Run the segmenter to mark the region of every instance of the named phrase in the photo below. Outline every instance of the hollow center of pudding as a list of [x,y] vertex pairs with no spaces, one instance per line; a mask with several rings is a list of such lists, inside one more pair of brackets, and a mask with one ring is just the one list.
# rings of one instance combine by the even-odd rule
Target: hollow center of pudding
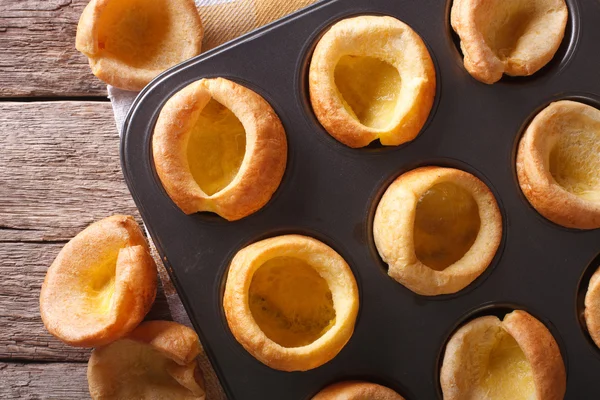
[[[187,369],[193,371],[193,367],[179,365],[162,354],[150,345],[127,339],[117,341],[102,349],[102,356],[111,367],[103,372],[106,378],[113,382],[122,382],[114,388],[118,391],[118,398],[151,398],[161,394],[167,398],[190,398],[190,390],[180,384],[175,376]],[[192,379],[184,376],[185,380]]]
[[86,274],[82,275],[85,281],[84,286],[86,294],[87,305],[96,312],[101,314],[105,314],[109,312],[115,289],[116,270],[118,251],[101,262],[95,264],[88,267]]
[[266,336],[280,345],[288,348],[305,346],[313,342],[323,335],[334,325],[336,316],[331,293],[327,283],[308,263],[293,257],[277,257],[266,262],[254,273],[249,291],[249,305],[254,319]]
[[416,256],[423,264],[435,270],[443,270],[462,258],[467,251],[471,248],[479,232],[480,226],[480,221],[478,205],[470,193],[464,189],[452,183],[445,182],[433,185],[429,190],[422,195],[417,204],[414,225],[414,239]]
[[502,329],[497,335],[497,339],[489,354],[487,361],[487,367],[481,383],[483,388],[483,392],[488,394],[488,398],[493,400],[516,399],[525,399],[534,398],[535,390],[531,366],[527,360],[525,355],[513,337]]
[[398,70],[390,64],[373,57],[349,56],[342,56],[335,69],[335,83],[343,98],[346,110],[365,126],[377,129],[385,128],[393,119],[401,87],[401,79]]
[[579,197],[589,201],[600,202],[600,123],[585,116],[579,116],[579,118],[571,118],[562,127],[563,131],[551,151],[549,159],[549,170],[556,182],[567,191]]
[[237,174],[244,158],[246,146],[246,134],[242,124],[230,110],[212,98],[201,112],[192,130],[187,147],[188,164],[193,177],[204,193],[210,196],[220,191],[230,184]]
[[[493,10],[482,14],[486,18],[478,21],[478,25],[483,34],[486,43],[501,61],[512,57],[518,57],[520,49],[526,45],[531,39],[529,36],[539,30],[536,9],[536,2],[528,0],[494,0],[485,5]],[[489,18],[490,14],[493,18]]]
[[112,0],[107,3],[100,16],[98,26],[98,44],[99,50],[135,68],[161,69],[165,65],[171,65],[175,62],[171,59],[173,51],[171,33],[171,21],[168,0]]

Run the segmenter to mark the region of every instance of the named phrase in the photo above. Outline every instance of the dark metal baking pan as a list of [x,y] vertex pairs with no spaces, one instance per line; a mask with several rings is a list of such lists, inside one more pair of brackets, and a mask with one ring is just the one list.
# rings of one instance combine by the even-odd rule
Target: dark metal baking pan
[[[600,260],[593,261],[600,251],[600,231],[579,231],[562,228],[545,220],[528,203],[519,189],[514,168],[515,147],[528,121],[542,108],[556,99],[575,98],[599,107],[600,101],[600,1],[568,0],[570,18],[564,43],[552,62],[532,78],[506,78],[490,86],[475,81],[465,70],[449,24],[449,3],[441,0],[339,0],[320,3],[173,68],[156,79],[138,96],[124,125],[121,156],[124,175],[144,221],[158,249],[229,398],[270,400],[307,399],[332,382],[348,379],[365,379],[390,386],[408,399],[441,399],[438,375],[441,355],[448,337],[460,323],[482,313],[500,314],[517,307],[528,311],[549,326],[561,348],[568,370],[567,399],[600,398],[600,354],[580,324],[581,302],[589,277]],[[224,76],[254,89],[269,101],[285,125],[289,147],[289,158],[285,176],[273,199],[260,211],[238,222],[228,222],[212,214],[185,215],[169,200],[154,171],[151,150],[151,134],[160,109],[172,94],[198,78]],[[229,262],[237,251],[256,240],[286,233],[300,233],[315,237],[336,249],[350,264],[359,285],[361,306],[353,337],[339,355],[325,365],[309,371],[289,373],[274,370],[258,362],[238,344],[228,329],[222,308],[222,290]],[[436,101],[428,122],[418,138],[404,146],[386,148],[375,145],[365,149],[350,149],[335,141],[321,128],[311,111],[307,93],[307,68],[313,47],[325,29],[342,18],[359,14],[389,14],[409,24],[425,41],[435,62],[438,84]],[[433,298],[416,295],[386,275],[386,266],[377,255],[371,232],[373,214],[379,198],[393,179],[403,172],[422,165],[452,166],[471,172],[487,183],[494,193],[503,213],[504,231],[502,244],[494,261],[483,276],[458,294]]]

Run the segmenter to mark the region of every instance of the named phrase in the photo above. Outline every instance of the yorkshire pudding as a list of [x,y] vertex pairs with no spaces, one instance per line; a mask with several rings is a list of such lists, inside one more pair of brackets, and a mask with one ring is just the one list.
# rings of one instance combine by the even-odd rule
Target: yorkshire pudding
[[83,11],[77,28],[76,49],[88,57],[93,74],[103,81],[113,86],[127,90],[139,91],[160,73],[173,66],[200,53],[203,35],[202,23],[193,0],[91,0]]
[[196,360],[201,348],[197,335],[192,329],[174,322],[166,321],[149,321],[143,323],[127,336],[106,346],[95,349],[90,357],[87,374],[90,394],[93,400],[114,400],[133,399],[156,400],[205,400],[205,395],[203,379]]
[[348,341],[352,335],[359,306],[358,289],[352,272],[342,257],[328,246],[312,238],[296,235],[285,235],[264,240],[253,244],[239,251],[231,262],[225,289],[223,303],[228,324],[237,341],[257,359],[272,368],[287,371],[303,371],[318,367],[335,357]]
[[599,267],[590,279],[584,302],[585,306],[584,316],[587,329],[591,337],[597,346],[600,347],[600,269]]
[[40,293],[40,308],[42,320],[50,333],[72,346],[94,347],[104,345],[121,337],[133,330],[143,319],[149,310],[155,298],[157,283],[156,266],[149,252],[148,245],[139,227],[132,217],[115,215],[92,224],[69,241],[60,252],[48,270]]
[[376,246],[381,257],[389,266],[389,275],[397,281],[416,293],[429,296],[454,293],[466,287],[486,269],[492,260],[500,244],[502,233],[501,215],[494,197],[486,185],[474,176],[461,170],[437,167],[424,167],[407,172],[396,179],[384,194],[376,210],[373,229]]
[[311,60],[309,75],[310,100],[316,116],[327,132],[339,141],[353,148],[364,147],[378,138],[383,145],[398,145],[414,139],[423,127],[432,107],[435,94],[436,79],[435,70],[429,53],[420,36],[404,23],[394,18],[385,16],[360,16],[342,20],[331,27],[318,42]]
[[245,87],[222,78],[199,80],[187,86],[169,99],[161,111],[153,135],[153,152],[156,171],[167,193],[186,215],[202,211],[214,212],[228,220],[238,220],[255,212],[266,204],[278,187],[286,167],[287,153],[287,143],[284,128],[271,106],[259,95]]
[[465,68],[476,79],[484,83],[492,84],[499,80],[504,73],[513,76],[526,76],[534,74],[551,60],[562,42],[568,17],[568,10],[564,0],[454,0],[451,10],[451,25],[460,38]]
[[516,163],[519,183],[524,194],[535,209],[546,218],[562,226],[583,229],[594,229],[600,227],[600,145],[600,110],[578,102],[564,100],[552,103],[538,114],[529,125],[519,144]]
[[334,384],[327,387],[314,396],[312,400],[388,400],[404,400],[404,398],[392,390],[386,387],[372,383],[357,381],[348,381]]
[[524,311],[517,310],[505,316],[502,321],[494,316],[484,316],[471,321],[457,330],[447,344],[441,370],[440,380],[444,400],[490,400],[494,399],[527,400],[562,400],[566,390],[566,375],[565,368],[558,345],[550,332],[542,323]]

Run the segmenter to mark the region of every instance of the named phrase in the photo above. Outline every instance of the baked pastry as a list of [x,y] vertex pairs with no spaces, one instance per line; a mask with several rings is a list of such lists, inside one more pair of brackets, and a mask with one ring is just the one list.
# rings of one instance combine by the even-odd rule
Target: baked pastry
[[133,330],[143,319],[151,307],[155,297],[157,284],[156,266],[149,252],[148,245],[139,227],[132,217],[115,215],[92,224],[69,241],[60,252],[48,270],[40,292],[40,311],[43,322],[49,332],[70,345],[89,347],[104,345],[121,337]]
[[519,183],[524,194],[535,209],[546,218],[562,226],[583,229],[594,229],[600,227],[600,153],[600,110],[578,102],[565,100],[552,103],[538,114],[529,125],[519,144],[516,164]]
[[284,128],[271,106],[259,95],[245,87],[222,78],[196,80],[169,99],[161,111],[155,128],[152,143],[155,167],[162,184],[173,201],[187,214],[203,211],[215,212],[227,220],[238,220],[255,212],[266,204],[278,187],[286,167],[287,153],[287,143]]
[[512,76],[528,76],[534,74],[551,60],[562,42],[568,17],[568,10],[564,0],[454,0],[451,10],[451,25],[460,38],[460,44],[464,57],[465,68],[474,78],[484,83],[493,84],[505,74]]
[[600,348],[600,268],[598,268],[592,276],[589,282],[584,302],[585,308],[584,314],[585,322],[588,331],[595,344]]
[[422,167],[403,174],[392,183],[383,196],[376,210],[373,229],[376,246],[381,257],[389,266],[388,274],[397,281],[416,293],[429,296],[454,293],[466,287],[486,269],[492,260],[500,244],[502,233],[502,220],[495,198],[486,185],[473,175],[457,169],[437,167]]
[[185,60],[200,54],[203,35],[203,28],[194,0],[91,0],[83,11],[78,24],[76,38],[76,49],[88,57],[93,74],[103,81],[113,86],[127,90],[139,91],[160,73]]
[[342,257],[328,246],[315,239],[298,235],[286,235],[263,240],[248,246],[237,253],[230,265],[224,295],[223,304],[228,325],[237,341],[258,360],[272,368],[287,371],[303,371],[318,367],[335,357],[352,336],[359,306],[358,290],[352,271]]
[[127,336],[106,346],[95,349],[89,359],[87,374],[90,394],[92,399],[113,400],[132,399],[155,400],[205,400],[205,395],[203,378],[196,359],[201,350],[198,337],[192,329],[174,322],[166,321],[148,321],[143,323]]
[[371,400],[404,400],[404,398],[389,388],[373,383],[357,381],[347,381],[334,384],[327,387],[314,396],[311,400],[362,400],[366,399]]
[[394,18],[386,16],[359,16],[340,21],[332,26],[319,41],[312,57],[309,73],[309,87],[311,103],[316,116],[327,132],[339,141],[353,148],[364,147],[378,138],[383,145],[398,145],[414,139],[425,124],[433,104],[436,82],[435,69],[428,51],[420,36],[404,23]]
[[453,334],[446,347],[441,370],[440,379],[444,400],[483,400],[487,399],[536,400],[562,400],[566,390],[566,372],[560,350],[553,336],[544,325],[525,311],[517,310],[505,316],[502,321],[495,316],[485,316],[472,320],[460,328]]

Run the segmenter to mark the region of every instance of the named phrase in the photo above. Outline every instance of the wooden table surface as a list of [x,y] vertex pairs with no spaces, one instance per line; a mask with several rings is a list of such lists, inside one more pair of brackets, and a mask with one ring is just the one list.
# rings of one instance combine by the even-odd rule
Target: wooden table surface
[[[90,349],[69,347],[47,333],[40,318],[38,296],[47,269],[63,245],[78,232],[94,221],[116,213],[139,216],[122,177],[119,159],[119,140],[110,104],[107,99],[106,86],[91,74],[85,57],[77,52],[74,45],[77,22],[87,0],[0,0],[0,352],[0,399],[89,399],[86,371]],[[209,400],[225,399],[213,374],[202,362],[205,373]],[[171,319],[162,289],[148,319]]]

